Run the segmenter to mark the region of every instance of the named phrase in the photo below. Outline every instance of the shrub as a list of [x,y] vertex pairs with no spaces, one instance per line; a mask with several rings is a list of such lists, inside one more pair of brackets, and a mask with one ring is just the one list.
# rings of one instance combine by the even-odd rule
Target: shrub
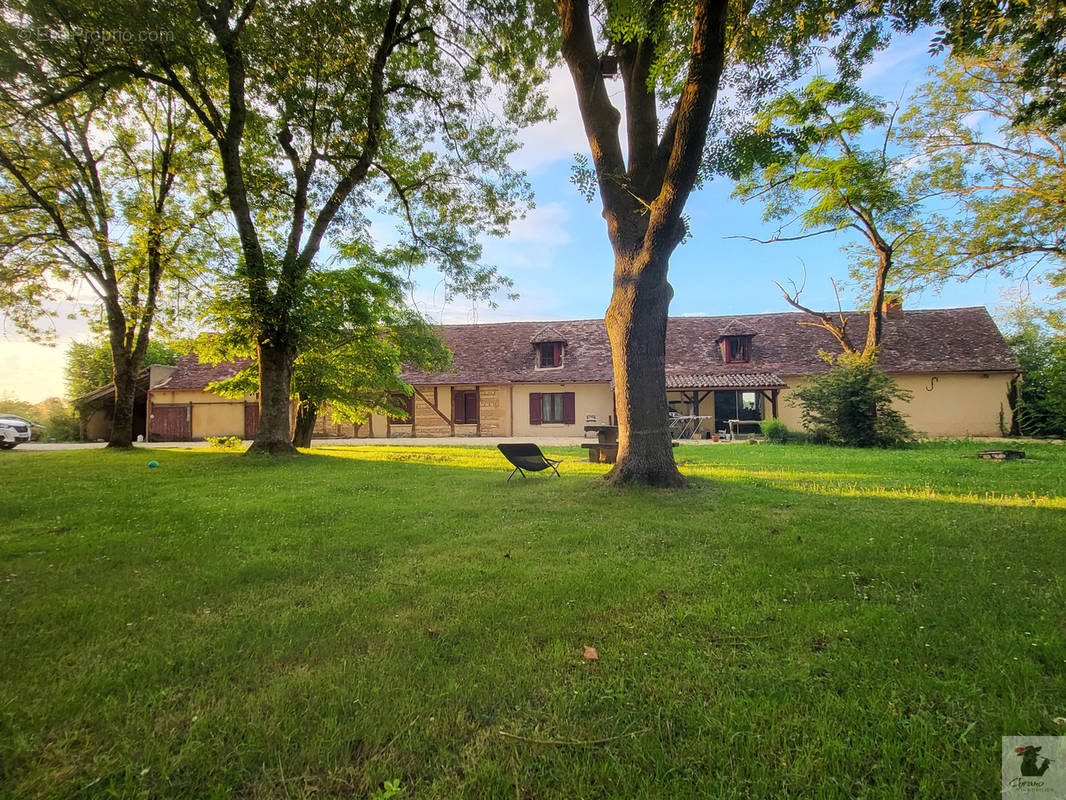
[[239,437],[231,436],[220,436],[218,437],[206,437],[207,441],[215,448],[230,450],[239,448],[243,442]]
[[51,411],[44,424],[45,429],[42,435],[43,439],[53,438],[61,442],[76,441],[80,440],[80,427],[78,418],[75,412],[71,409],[56,408]]
[[823,440],[831,444],[861,447],[899,447],[916,438],[900,412],[893,407],[893,401],[910,399],[912,394],[898,386],[895,381],[877,368],[874,361],[842,356],[835,360],[826,356],[831,366],[827,374],[808,377],[806,384],[793,394],[792,403],[801,405],[803,423],[815,442]]
[[786,424],[778,419],[769,419],[762,422],[760,426],[763,434],[768,442],[776,444],[784,444],[787,440],[789,435],[789,431]]

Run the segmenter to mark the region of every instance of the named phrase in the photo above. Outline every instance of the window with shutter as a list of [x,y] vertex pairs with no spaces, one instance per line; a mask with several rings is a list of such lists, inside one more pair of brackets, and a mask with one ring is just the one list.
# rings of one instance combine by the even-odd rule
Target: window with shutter
[[529,397],[530,413],[530,425],[538,425],[542,424],[542,397],[541,393],[531,393]]
[[575,424],[576,420],[575,407],[575,394],[572,392],[566,392],[562,394],[562,405],[563,423],[570,425]]
[[453,394],[453,420],[455,424],[476,424],[478,421],[478,396],[476,391],[455,391]]
[[573,392],[558,392],[554,393],[531,393],[530,398],[530,424],[575,424],[575,396]]
[[750,362],[751,336],[729,336],[724,341],[724,359],[726,363],[745,363]]
[[562,366],[563,352],[564,347],[562,342],[541,342],[536,345],[537,349],[537,368],[554,368]]

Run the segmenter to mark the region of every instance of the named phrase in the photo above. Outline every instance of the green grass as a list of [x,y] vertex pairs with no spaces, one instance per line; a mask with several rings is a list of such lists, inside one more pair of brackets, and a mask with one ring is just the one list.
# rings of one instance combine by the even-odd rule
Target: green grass
[[[983,798],[998,796],[1001,734],[1066,735],[1066,607],[1066,448],[1027,443],[1028,461],[978,462],[975,442],[928,444],[902,452],[865,452],[801,446],[682,447],[675,451],[693,488],[675,492],[613,490],[594,479],[606,467],[582,462],[580,449],[547,449],[566,458],[562,479],[512,479],[496,450],[475,448],[318,448],[297,461],[271,465],[209,451],[3,453],[0,463],[0,798],[268,798],[381,797],[383,782],[399,780],[403,798]],[[598,648],[599,661],[583,659],[583,644]]]

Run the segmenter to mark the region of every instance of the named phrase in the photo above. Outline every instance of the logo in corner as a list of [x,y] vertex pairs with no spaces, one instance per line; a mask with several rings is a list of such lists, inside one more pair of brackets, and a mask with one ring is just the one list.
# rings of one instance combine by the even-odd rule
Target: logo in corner
[[1066,737],[1039,736],[1035,737],[1015,737],[1002,738],[1002,790],[1004,799],[1042,798],[1046,800],[1066,800],[1066,771],[1063,767],[1063,759],[1066,755]]

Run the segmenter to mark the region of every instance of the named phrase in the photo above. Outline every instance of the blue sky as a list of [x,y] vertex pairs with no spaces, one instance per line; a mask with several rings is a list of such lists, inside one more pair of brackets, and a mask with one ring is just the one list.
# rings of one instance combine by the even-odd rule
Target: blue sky
[[[558,120],[527,132],[519,163],[526,170],[535,189],[536,208],[513,228],[509,239],[486,243],[487,261],[498,264],[514,281],[521,298],[516,302],[504,300],[494,309],[457,300],[444,307],[426,292],[433,284],[426,275],[419,295],[425,312],[445,322],[587,318],[602,317],[610,298],[613,261],[598,198],[587,204],[569,180],[573,154],[587,149],[568,74],[562,69],[553,76],[550,93],[559,111]],[[841,249],[849,240],[846,234],[828,235],[799,242],[760,244],[734,236],[769,238],[777,227],[763,222],[760,202],[742,203],[731,197],[732,185],[724,178],[701,187],[691,196],[686,209],[692,236],[675,251],[670,263],[670,280],[675,292],[671,308],[672,315],[720,315],[791,311],[773,282],[806,281],[803,303],[828,311],[837,308],[831,278],[847,279],[848,263]],[[894,100],[921,84],[931,63],[926,36],[920,35],[899,39],[870,65],[862,82],[870,93]],[[906,306],[932,308],[984,305],[992,309],[1001,303],[1002,292],[1015,284],[994,276],[948,286],[942,291],[908,298]],[[619,81],[608,85],[613,94],[622,91]],[[841,299],[850,308],[853,298],[845,293]]]
[[[526,170],[535,193],[536,208],[514,225],[508,238],[486,242],[485,256],[513,280],[520,300],[500,299],[497,309],[459,299],[443,305],[433,273],[417,274],[416,304],[432,319],[445,322],[602,318],[610,299],[613,258],[597,199],[587,204],[569,180],[574,153],[588,151],[569,76],[562,68],[553,75],[549,93],[559,112],[556,120],[523,132],[524,149],[517,155],[517,165]],[[790,243],[760,244],[730,236],[770,237],[775,228],[762,222],[759,202],[744,204],[730,197],[732,186],[723,179],[697,189],[686,207],[692,236],[674,252],[670,265],[670,280],[674,290],[671,315],[722,315],[790,311],[773,282],[806,279],[803,303],[820,309],[835,310],[836,301],[830,280],[847,278],[847,261],[840,249],[846,239],[831,235]],[[61,321],[54,348],[22,341],[10,332],[0,335],[0,395],[36,402],[49,396],[62,396],[63,349],[72,338],[87,339],[85,323]],[[866,90],[893,100],[923,82],[930,63],[925,35],[899,39],[870,65],[864,80]],[[948,286],[940,293],[907,298],[907,307],[937,308],[982,305],[994,310],[1013,283],[994,276]],[[620,81],[609,85],[611,93],[621,93]],[[845,308],[853,298],[844,295]]]

